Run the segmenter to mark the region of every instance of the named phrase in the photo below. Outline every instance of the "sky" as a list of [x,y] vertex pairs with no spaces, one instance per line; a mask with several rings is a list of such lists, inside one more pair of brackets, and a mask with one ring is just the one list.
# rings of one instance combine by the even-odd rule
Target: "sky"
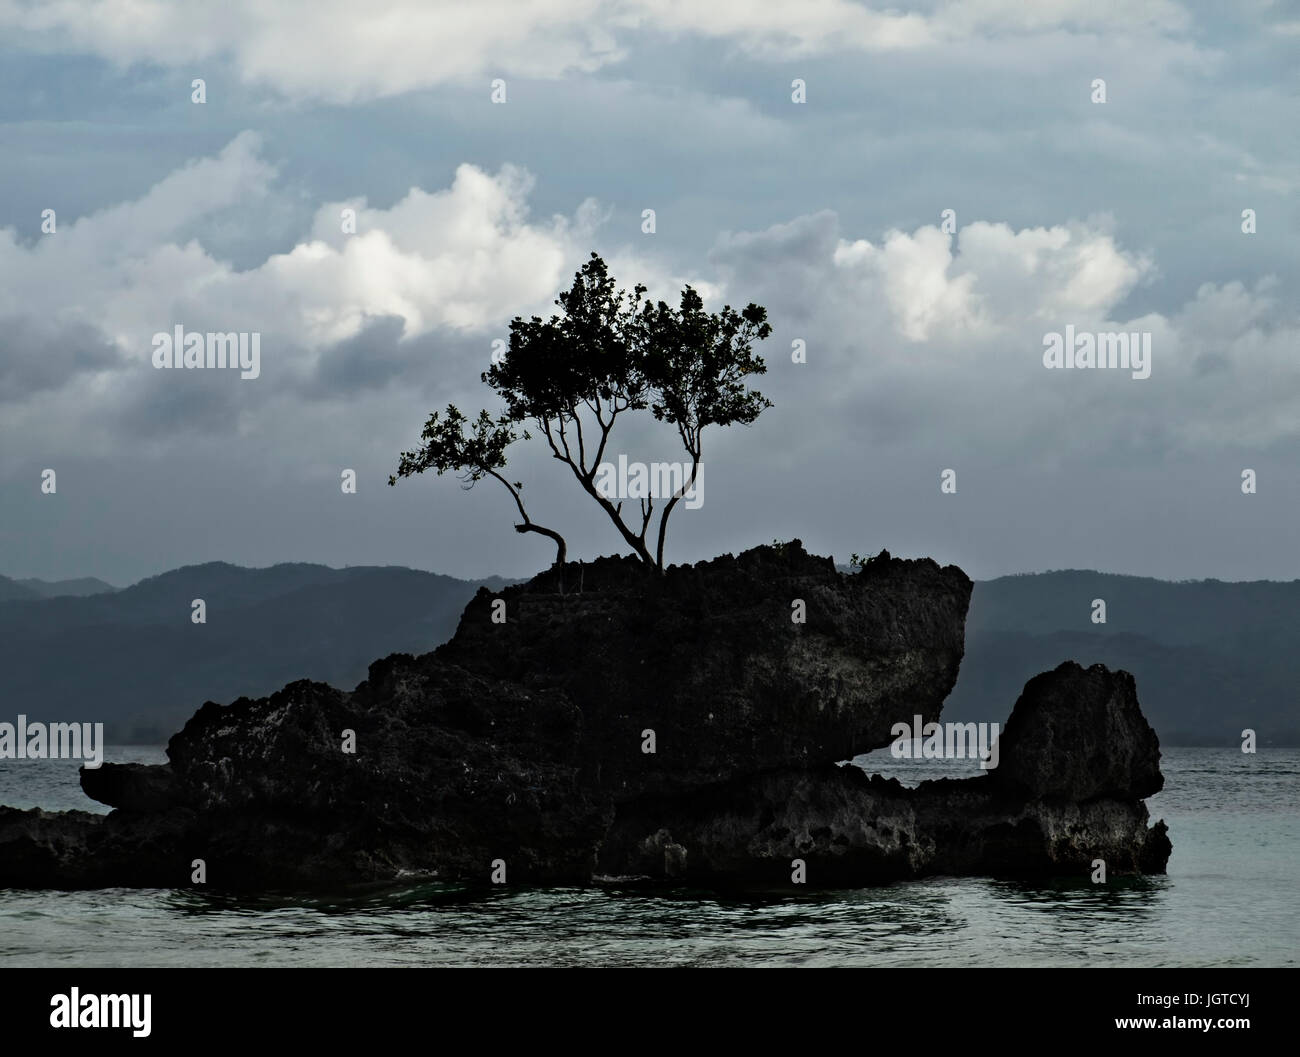
[[[672,302],[689,282],[710,306],[763,304],[774,330],[757,348],[769,370],[754,383],[774,404],[754,424],[704,432],[705,501],[672,518],[667,559],[691,562],[790,537],[841,561],[882,550],[958,564],[974,578],[1073,567],[1173,579],[1300,579],[1300,510],[1300,3],[1248,0],[1229,5],[1152,0],[972,0],[881,5],[835,0],[791,4],[657,0],[498,2],[283,0],[0,0],[0,574],[55,579],[93,575],[119,585],[195,562],[403,565],[467,577],[531,575],[554,556],[548,540],[515,532],[511,497],[490,479],[465,492],[453,475],[386,482],[434,408],[501,409],[479,378],[514,316],[544,315],[593,250],[620,282]],[[537,440],[509,451],[533,518],[566,534],[571,560],[624,550],[612,525]],[[156,369],[154,336],[174,330],[260,334],[259,372]],[[1135,333],[1150,343],[1149,371],[1046,367],[1047,335]],[[610,450],[644,462],[684,459],[671,432],[634,426]]]

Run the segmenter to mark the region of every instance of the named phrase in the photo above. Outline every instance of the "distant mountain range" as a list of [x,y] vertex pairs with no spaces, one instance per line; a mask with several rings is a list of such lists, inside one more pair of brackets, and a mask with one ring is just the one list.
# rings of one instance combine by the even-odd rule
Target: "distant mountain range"
[[[957,685],[944,708],[944,719],[1003,721],[1027,679],[1068,659],[1128,670],[1134,675],[1141,707],[1165,745],[1240,745],[1242,729],[1255,729],[1259,745],[1300,745],[1300,581],[1221,582],[1217,580],[1174,582],[1085,571],[1067,571],[1005,577],[976,584],[967,621],[966,651]],[[1105,601],[1106,623],[1092,623],[1094,599]]]
[[17,580],[0,576],[0,601],[19,600],[29,600],[67,596],[80,597],[114,592],[119,589],[97,578],[85,578],[56,581],[46,581],[34,578]]
[[[394,652],[426,653],[452,635],[464,607],[481,585],[496,589],[511,581],[498,578],[470,581],[397,567],[355,567],[336,569],[314,564],[284,564],[258,569],[213,563],[177,569],[121,590],[43,598],[14,594],[28,582],[3,581],[0,599],[0,721],[20,714],[47,721],[104,721],[108,741],[159,743],[167,740],[206,699],[227,702],[239,696],[265,695],[296,679],[309,678],[349,689],[365,678],[370,662]],[[193,624],[191,603],[199,598],[206,604],[206,624]]]
[[[499,577],[470,581],[398,567],[333,567],[289,563],[256,570],[212,562],[179,569],[120,590],[95,579],[48,582],[0,578],[0,721],[24,712],[30,719],[106,722],[109,741],[163,742],[205,701],[264,695],[297,678],[312,678],[349,690],[365,678],[369,662],[395,652],[425,653],[450,637],[466,604],[481,585],[496,590],[510,582]],[[1027,679],[1068,659],[1126,669],[1134,674],[1142,707],[1165,744],[1238,745],[1242,728],[1256,729],[1260,745],[1300,745],[1300,581],[1227,583],[1212,580],[1179,583],[1074,570],[1005,577],[976,584],[967,623],[966,652],[956,688],[944,708],[944,720],[1004,721]],[[191,623],[191,602],[205,601],[207,623]],[[1106,602],[1106,624],[1092,623],[1094,598]]]

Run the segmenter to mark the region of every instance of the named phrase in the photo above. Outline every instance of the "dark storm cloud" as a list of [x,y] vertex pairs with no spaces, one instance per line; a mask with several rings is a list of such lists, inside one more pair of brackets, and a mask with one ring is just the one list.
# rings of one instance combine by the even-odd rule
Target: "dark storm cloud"
[[61,389],[73,377],[83,372],[108,372],[123,365],[124,358],[112,342],[85,323],[66,323],[27,316],[0,318],[0,403],[24,401],[40,393]]

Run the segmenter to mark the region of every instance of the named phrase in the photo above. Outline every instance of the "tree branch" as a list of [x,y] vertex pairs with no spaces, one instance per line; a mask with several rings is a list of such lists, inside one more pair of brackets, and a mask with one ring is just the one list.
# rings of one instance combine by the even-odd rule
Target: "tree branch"
[[486,468],[486,473],[499,481],[507,488],[515,502],[523,523],[514,526],[518,533],[533,532],[540,534],[552,539],[557,544],[557,556],[554,564],[561,567],[564,563],[567,555],[567,546],[565,540],[558,532],[532,522],[526,511],[521,498],[514,486],[505,478],[493,469]]

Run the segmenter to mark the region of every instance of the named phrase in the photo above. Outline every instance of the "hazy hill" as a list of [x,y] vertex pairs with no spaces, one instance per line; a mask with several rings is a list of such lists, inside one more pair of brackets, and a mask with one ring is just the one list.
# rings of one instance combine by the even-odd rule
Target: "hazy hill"
[[[349,689],[364,678],[369,662],[393,652],[425,653],[452,635],[462,610],[481,584],[497,589],[506,582],[498,578],[472,582],[398,567],[335,568],[293,563],[258,570],[212,562],[172,571],[119,591],[82,597],[14,598],[0,602],[0,696],[8,722],[20,712],[33,719],[106,722],[110,740],[164,741],[206,699],[226,702],[240,695],[264,695],[297,678],[311,678]],[[191,622],[191,602],[200,597],[207,603],[206,625]]]
[[42,597],[31,588],[16,580],[0,576],[0,602],[12,600],[30,600]]
[[68,596],[82,597],[91,595],[116,592],[118,588],[99,579],[91,577],[55,581],[49,581],[33,578],[21,579],[16,582],[28,588],[38,596],[46,598]]
[[58,581],[47,581],[34,578],[16,579],[0,576],[0,601],[23,600],[69,596],[82,597],[97,594],[115,592],[117,588],[97,578],[83,578]]
[[[1240,744],[1242,728],[1254,728],[1261,744],[1300,744],[1300,581],[1228,583],[1214,580],[1179,582],[1070,570],[1008,577],[976,583],[967,624],[967,648],[958,683],[943,712],[946,719],[1003,721],[1026,679],[1067,659],[1127,669],[1135,675],[1141,706],[1165,744]],[[1106,601],[1106,624],[1092,624],[1092,600]]]
[[[499,590],[505,580],[468,581],[397,567],[332,568],[310,564],[284,564],[258,570],[214,563],[177,569],[121,590],[41,598],[28,582],[0,578],[0,719],[103,720],[112,740],[164,741],[204,701],[265,694],[304,676],[348,689],[364,678],[369,662],[394,652],[425,653],[451,636],[464,606],[481,584]],[[1072,570],[1001,578],[976,584],[967,624],[966,653],[956,687],[944,709],[944,719],[1004,721],[1026,680],[1069,659],[1127,669],[1135,675],[1143,709],[1166,744],[1239,744],[1243,727],[1256,729],[1261,744],[1300,744],[1300,581],[1239,583],[1204,581],[1181,583]],[[191,623],[191,602],[200,597],[207,603],[207,624]],[[1091,623],[1094,598],[1107,601],[1107,623]],[[62,581],[88,588],[102,581]]]

